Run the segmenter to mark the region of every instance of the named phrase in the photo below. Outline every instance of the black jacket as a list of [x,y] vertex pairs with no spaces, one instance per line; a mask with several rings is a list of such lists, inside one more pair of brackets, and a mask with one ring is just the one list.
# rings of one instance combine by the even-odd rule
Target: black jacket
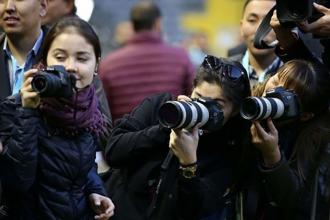
[[[296,124],[287,127],[279,129],[279,144],[282,156],[281,160],[277,166],[273,168],[265,168],[260,160],[256,164],[257,169],[253,169],[244,185],[242,190],[244,203],[243,207],[244,219],[249,220],[276,220],[280,219],[287,220],[328,220],[330,215],[330,137],[329,128],[327,134],[318,129],[310,130],[312,133],[309,141],[311,149],[315,149],[313,160],[309,163],[304,163],[301,171],[304,175],[304,179],[299,173],[297,164],[297,160],[288,159],[292,156],[293,148],[299,132],[301,125]],[[328,116],[323,123],[330,123]],[[316,140],[311,138],[316,136]],[[320,143],[318,148],[316,143]],[[235,210],[239,213],[241,210]]]
[[[316,140],[311,138],[316,136],[311,134],[310,145],[309,147],[316,150],[312,153],[315,154],[313,161],[308,163],[304,163],[301,171],[304,175],[304,180],[299,173],[296,160],[290,160],[285,158],[291,158],[292,151],[296,138],[295,130],[299,130],[298,126],[296,127],[287,128],[287,130],[279,130],[280,143],[282,154],[282,159],[280,163],[276,168],[270,169],[265,169],[260,164],[259,168],[265,183],[267,193],[278,209],[277,213],[282,213],[281,219],[293,219],[302,220],[319,219],[321,220],[330,218],[330,133],[324,135],[324,133],[316,129],[310,132],[318,133]],[[313,209],[315,209],[315,217],[311,218],[313,214]],[[326,123],[330,122],[328,117],[325,122]],[[316,143],[321,143],[318,147]]]
[[18,96],[13,96],[4,100],[0,106],[0,137],[4,147],[4,152],[0,159],[0,170],[4,196],[8,205],[10,219],[25,219],[29,220],[40,219],[93,219],[93,213],[89,206],[88,195],[92,193],[105,194],[102,182],[98,176],[96,170],[95,161],[95,153],[96,145],[93,136],[87,132],[74,136],[64,136],[55,132],[47,126],[37,110],[22,108]]
[[[169,130],[161,127],[158,122],[158,108],[165,102],[172,99],[167,93],[146,98],[133,112],[118,121],[112,133],[106,152],[106,158],[112,169],[112,175],[108,184],[111,196],[116,206],[114,219],[126,220],[155,219],[159,220],[182,219],[187,219],[191,220],[210,215],[217,210],[224,208],[226,202],[230,200],[230,187],[234,186],[239,157],[240,147],[235,141],[239,132],[224,128],[221,132],[202,135],[198,147],[198,177],[189,180],[182,177],[179,172],[179,163],[174,155],[169,163],[164,163],[169,151]],[[157,195],[156,191],[160,177],[162,181]]]

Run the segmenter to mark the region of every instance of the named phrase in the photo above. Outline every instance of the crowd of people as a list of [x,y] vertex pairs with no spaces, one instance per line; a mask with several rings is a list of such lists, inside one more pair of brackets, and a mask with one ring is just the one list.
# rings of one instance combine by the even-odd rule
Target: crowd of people
[[[269,24],[272,30],[265,40],[278,42],[275,48],[257,49],[253,43],[259,25],[275,4],[276,0],[246,0],[243,8],[241,24],[242,45],[232,50],[227,58],[207,54],[196,68],[185,49],[168,45],[162,40],[161,10],[154,2],[143,0],[133,6],[130,12],[130,35],[115,51],[102,58],[99,38],[89,23],[76,16],[74,0],[1,0],[0,5],[0,26],[3,31],[0,37],[0,118],[0,219],[9,220],[69,219],[168,220],[274,220],[282,219],[313,220],[330,220],[330,39],[330,8],[314,3],[312,9],[324,15],[312,22],[296,21],[294,28],[282,24],[275,9]],[[322,38],[323,54],[318,58],[301,37],[304,31]]]

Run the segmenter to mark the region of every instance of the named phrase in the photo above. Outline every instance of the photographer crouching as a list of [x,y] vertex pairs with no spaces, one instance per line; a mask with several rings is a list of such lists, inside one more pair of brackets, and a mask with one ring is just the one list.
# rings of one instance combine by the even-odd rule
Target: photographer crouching
[[227,217],[227,213],[235,207],[233,200],[242,166],[240,166],[244,145],[250,143],[246,139],[249,134],[250,122],[243,120],[239,115],[239,110],[241,103],[250,93],[249,81],[245,70],[240,63],[208,55],[199,68],[193,83],[194,88],[190,97],[180,96],[175,100],[167,93],[155,95],[147,98],[128,115],[119,120],[112,133],[106,152],[106,158],[113,170],[109,184],[111,197],[116,205],[116,212],[113,219],[137,220],[152,219],[158,220],[187,219],[191,220],[212,217],[223,219]]

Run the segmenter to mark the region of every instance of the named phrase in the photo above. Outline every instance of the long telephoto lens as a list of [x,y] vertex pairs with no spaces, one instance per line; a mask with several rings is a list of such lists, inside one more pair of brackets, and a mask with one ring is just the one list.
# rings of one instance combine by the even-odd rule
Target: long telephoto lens
[[241,116],[245,119],[250,120],[260,120],[265,119],[270,117],[271,118],[275,119],[281,117],[284,113],[285,108],[284,104],[281,100],[277,98],[255,97],[248,97],[243,101],[240,112]]
[[168,101],[161,106],[158,113],[159,117],[160,124],[165,127],[173,129],[174,128],[178,128],[182,129],[183,128],[187,129],[195,127],[198,123],[201,127],[208,122],[209,116],[209,112],[207,108],[202,104],[198,102],[194,101],[189,102],[181,101]]

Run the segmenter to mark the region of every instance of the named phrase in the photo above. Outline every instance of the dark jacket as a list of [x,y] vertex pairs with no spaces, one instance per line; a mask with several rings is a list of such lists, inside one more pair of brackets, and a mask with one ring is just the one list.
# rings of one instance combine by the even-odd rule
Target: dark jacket
[[[266,169],[261,166],[259,168],[266,185],[268,194],[274,203],[278,208],[278,213],[283,213],[281,219],[293,219],[302,220],[319,219],[317,220],[329,219],[330,215],[330,133],[326,134],[316,129],[309,132],[318,133],[317,138],[311,139],[316,135],[311,133],[310,146],[311,149],[316,149],[313,151],[313,161],[302,164],[302,169],[299,174],[298,166],[296,160],[291,160],[292,151],[300,128],[297,126],[295,127],[287,128],[287,130],[279,130],[279,134],[282,157],[280,164],[272,169]],[[324,123],[329,123],[329,116]],[[304,173],[304,178],[300,175]]]
[[[128,220],[153,219],[157,220],[186,219],[193,220],[210,214],[226,206],[225,203],[230,200],[230,188],[234,186],[239,157],[240,147],[236,142],[237,133],[225,128],[221,132],[206,134],[201,136],[198,148],[198,172],[197,177],[189,180],[181,176],[179,172],[179,164],[175,156],[167,163],[165,159],[169,151],[169,130],[161,127],[158,122],[158,108],[165,102],[172,99],[169,93],[164,93],[147,98],[130,114],[119,120],[112,133],[106,152],[107,161],[113,169],[109,184],[111,197],[116,205],[116,211],[113,219]],[[161,184],[158,183],[161,177]]]
[[[299,132],[302,125],[296,124],[279,129],[279,144],[282,156],[281,161],[273,168],[265,168],[259,159],[256,171],[250,173],[249,181],[246,181],[242,191],[244,193],[243,200],[245,202],[243,210],[245,220],[276,220],[280,219],[287,220],[328,220],[330,215],[330,136],[329,129],[323,132],[317,129],[310,130],[311,137],[309,141],[311,149],[314,149],[313,154],[313,161],[307,163],[305,160],[299,175],[297,160],[291,160],[293,148]],[[330,123],[328,116],[323,123]],[[311,139],[317,134],[316,139]],[[304,173],[304,178],[300,175]]]
[[96,172],[95,159],[95,153],[96,145],[93,136],[87,132],[74,136],[65,136],[57,133],[48,126],[39,114],[37,110],[33,109],[22,108],[18,96],[13,96],[4,100],[0,106],[0,137],[4,147],[4,152],[0,159],[0,168],[4,197],[9,208],[9,213],[10,219],[25,219],[29,220],[40,219],[93,219],[93,213],[89,206],[88,195],[92,193],[105,194],[101,181]]

